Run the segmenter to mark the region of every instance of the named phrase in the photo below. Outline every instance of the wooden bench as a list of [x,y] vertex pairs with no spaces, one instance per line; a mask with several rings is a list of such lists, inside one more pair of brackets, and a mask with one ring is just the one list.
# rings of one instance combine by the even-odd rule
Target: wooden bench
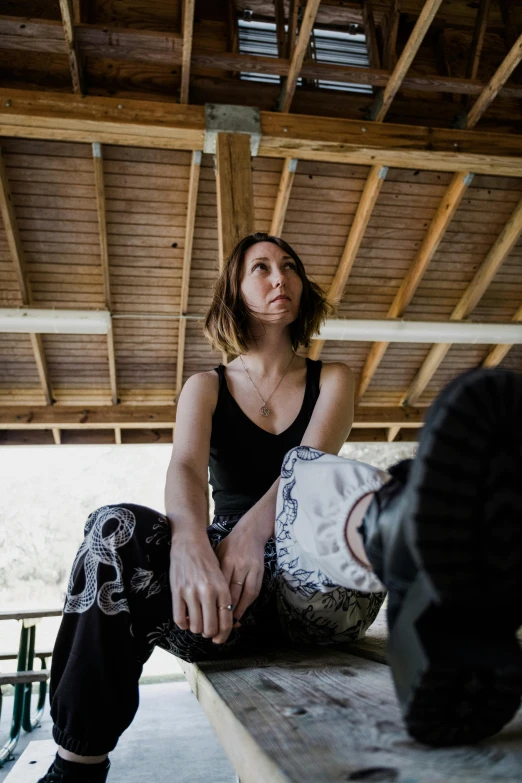
[[[7,652],[0,654],[0,661],[17,660],[17,668],[16,672],[0,672],[0,685],[14,685],[13,713],[9,737],[5,744],[0,749],[0,767],[8,760],[12,759],[12,753],[18,741],[22,728],[28,733],[38,726],[44,708],[49,674],[47,663],[53,652],[49,650],[35,651],[36,626],[41,618],[61,616],[62,609],[30,610],[0,612],[0,620],[19,620],[21,624],[19,648],[17,652]],[[39,683],[38,703],[34,715],[31,714],[32,684]],[[33,670],[34,658],[40,659],[41,670]],[[0,689],[0,714],[2,703],[2,695]]]
[[268,651],[243,659],[195,664],[181,663],[193,691],[200,702],[242,783],[337,783],[341,781],[365,781],[369,783],[498,783],[519,783],[522,779],[522,711],[497,737],[473,746],[447,749],[429,749],[412,740],[404,729],[394,691],[389,668],[385,663],[386,625],[382,614],[363,642],[341,650],[309,648]]

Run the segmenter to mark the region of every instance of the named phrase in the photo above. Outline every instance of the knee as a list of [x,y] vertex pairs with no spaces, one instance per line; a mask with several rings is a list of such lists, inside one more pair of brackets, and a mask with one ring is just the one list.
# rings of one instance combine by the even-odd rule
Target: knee
[[164,515],[150,508],[135,504],[122,503],[103,506],[90,513],[85,528],[86,535],[94,529],[103,530],[104,537],[112,531],[123,530],[131,537],[138,530],[148,531],[160,529],[169,532],[169,523]]

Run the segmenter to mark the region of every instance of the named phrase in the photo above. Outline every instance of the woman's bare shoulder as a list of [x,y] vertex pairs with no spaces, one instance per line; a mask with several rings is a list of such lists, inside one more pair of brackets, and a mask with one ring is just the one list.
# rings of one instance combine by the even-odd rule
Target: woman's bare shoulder
[[215,407],[216,402],[219,389],[219,379],[217,373],[213,370],[196,373],[188,378],[184,385],[180,398],[181,403],[189,400],[201,402],[207,402]]
[[328,380],[340,382],[353,382],[354,376],[353,370],[346,364],[342,362],[323,362],[321,370],[321,381]]

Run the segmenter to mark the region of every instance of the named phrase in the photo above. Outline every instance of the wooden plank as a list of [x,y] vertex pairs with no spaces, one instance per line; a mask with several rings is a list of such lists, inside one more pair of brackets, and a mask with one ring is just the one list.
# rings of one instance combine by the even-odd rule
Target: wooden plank
[[85,94],[83,72],[80,52],[76,40],[70,0],[59,0],[60,10],[62,19],[64,34],[67,50],[72,81],[73,91],[78,94]]
[[328,783],[341,780],[410,781],[417,783],[445,783],[458,780],[467,783],[485,783],[497,775],[508,780],[518,780],[522,758],[521,744],[513,741],[522,726],[520,712],[506,732],[495,737],[493,744],[500,761],[497,769],[491,755],[491,745],[429,751],[408,737],[403,723],[388,667],[342,650],[294,649],[265,650],[251,657],[194,664],[181,663],[192,689],[214,728],[242,783],[264,783],[269,780],[290,783]]
[[286,58],[287,45],[285,27],[285,11],[284,0],[273,0],[274,4],[274,14],[276,26],[276,32],[278,55],[279,58]]
[[247,134],[218,133],[216,147],[216,184],[218,227],[219,261],[221,270],[226,258],[240,239],[253,232],[254,225],[252,176],[251,169],[250,138]]
[[426,0],[413,30],[388,82],[382,95],[371,111],[371,118],[378,122],[383,121],[395,96],[400,88],[407,73],[441,4],[443,0]]
[[180,301],[180,319],[178,335],[178,345],[176,367],[176,388],[175,397],[177,401],[183,385],[183,373],[186,331],[186,316],[188,312],[188,308],[190,281],[190,273],[192,261],[194,233],[198,191],[201,167],[201,152],[197,151],[192,153],[191,171],[190,175],[186,222],[182,279]]
[[5,779],[5,783],[25,783],[36,780],[44,776],[55,758],[56,752],[56,744],[52,739],[40,741],[31,741],[22,753],[20,757]]
[[287,78],[282,88],[278,101],[278,110],[285,113],[289,112],[290,108],[306,53],[314,25],[316,16],[319,8],[320,0],[307,0],[300,27],[298,40],[293,53]]
[[182,0],[182,29],[183,41],[181,71],[180,96],[179,100],[183,105],[189,102],[189,90],[190,74],[194,18],[195,0]]
[[103,275],[105,299],[105,306],[110,312],[112,308],[111,301],[111,292],[107,235],[106,201],[105,192],[103,155],[101,144],[94,142],[92,148],[97,213],[98,219],[98,226],[100,254]]
[[469,79],[476,79],[481,56],[484,44],[485,36],[491,4],[491,0],[481,0],[477,12],[476,24],[474,28],[473,37],[466,68],[466,77]]
[[[433,258],[439,247],[459,206],[473,179],[473,175],[467,173],[454,175],[432,220],[421,245],[406,276],[403,280],[386,317],[391,318],[397,318],[401,317],[413,298],[430,262]],[[372,345],[360,377],[356,397],[357,401],[360,401],[371,382],[390,343],[379,342]]]
[[387,442],[393,442],[399,433],[400,432],[400,428],[399,424],[391,427],[390,426],[387,430]]
[[19,672],[5,673],[0,673],[0,685],[11,685],[38,682],[46,682],[49,678],[50,672],[44,669],[42,670]]
[[289,7],[288,32],[286,57],[291,61],[295,50],[297,36],[298,20],[300,5],[300,0],[290,0]]
[[385,69],[392,70],[396,67],[397,59],[397,55],[396,50],[399,24],[400,20],[400,11],[399,0],[392,0],[389,11],[386,15],[385,23],[383,26],[385,31],[384,40],[383,63]]
[[[499,268],[509,255],[518,241],[522,233],[522,199],[521,199],[494,245],[489,252],[469,285],[455,307],[449,320],[462,320],[470,314],[483,296]],[[438,344],[433,346],[404,397],[403,404],[415,405],[451,347],[447,344]]]
[[282,233],[288,204],[297,166],[297,159],[293,158],[283,160],[283,166],[278,189],[270,230],[270,235],[280,237]]
[[[381,190],[388,171],[387,167],[373,166],[367,179],[357,209],[340,261],[328,293],[328,299],[337,307],[342,298],[345,287],[361,245],[365,232]],[[317,360],[324,345],[325,340],[314,340],[309,350],[308,357]]]
[[61,445],[61,432],[59,428],[53,428],[52,431],[54,441],[55,445]]
[[[376,160],[389,167],[435,171],[462,171],[516,177],[522,177],[522,138],[514,134],[506,134],[375,123],[333,118],[323,118],[294,114],[287,115],[261,111],[262,135],[259,156],[271,158],[292,158],[364,165],[375,165]],[[108,143],[113,145],[167,149],[202,150],[205,126],[204,107],[168,103],[127,100],[122,104],[118,99],[87,96],[81,100],[71,94],[0,89],[0,136]],[[161,211],[161,204],[153,210]]]

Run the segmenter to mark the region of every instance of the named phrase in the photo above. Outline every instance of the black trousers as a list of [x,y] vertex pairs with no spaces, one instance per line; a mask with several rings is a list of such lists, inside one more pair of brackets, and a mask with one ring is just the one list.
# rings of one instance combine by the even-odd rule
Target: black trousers
[[[211,640],[179,629],[173,621],[169,573],[171,537],[169,523],[162,514],[140,505],[122,504],[99,508],[89,516],[85,529],[85,537],[73,566],[63,617],[52,660],[50,693],[54,740],[63,748],[80,755],[101,755],[112,750],[123,732],[131,723],[138,707],[138,683],[143,667],[156,645],[187,661],[213,659],[257,647],[265,641],[277,638],[278,624],[274,589],[276,558],[274,541],[270,540],[265,549],[265,571],[261,593],[242,618],[240,629],[233,630],[225,645],[216,645]],[[207,531],[213,548],[232,530],[241,515],[216,517]]]

